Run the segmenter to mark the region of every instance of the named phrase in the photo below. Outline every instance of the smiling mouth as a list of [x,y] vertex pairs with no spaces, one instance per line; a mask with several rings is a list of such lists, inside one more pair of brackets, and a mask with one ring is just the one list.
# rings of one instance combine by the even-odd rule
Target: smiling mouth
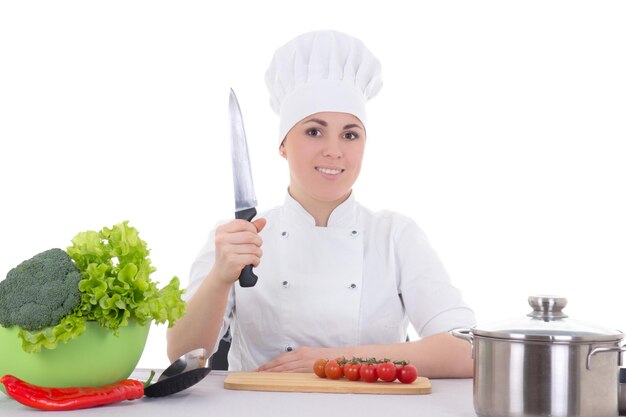
[[315,167],[315,169],[319,172],[329,175],[337,175],[345,171],[345,169],[334,169],[318,167]]

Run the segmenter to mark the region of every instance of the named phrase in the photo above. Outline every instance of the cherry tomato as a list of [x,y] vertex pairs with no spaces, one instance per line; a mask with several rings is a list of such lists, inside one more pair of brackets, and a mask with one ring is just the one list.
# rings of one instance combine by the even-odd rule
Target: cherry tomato
[[348,379],[352,381],[356,381],[360,379],[360,375],[359,374],[361,366],[361,363],[356,361],[352,361],[345,364],[343,370],[344,376]]
[[417,378],[417,371],[416,366],[409,364],[403,366],[399,369],[398,380],[403,383],[408,384],[414,382]]
[[393,382],[396,378],[396,365],[389,361],[378,364],[377,369],[377,373],[378,377],[383,381],[388,382]]
[[325,371],[326,377],[332,379],[338,379],[342,377],[343,375],[343,368],[336,359],[332,359],[327,362],[324,369]]
[[325,367],[325,366],[328,361],[328,359],[321,358],[316,360],[313,366],[313,370],[316,375],[321,378],[326,378]]
[[377,370],[376,369],[376,365],[369,363],[364,363],[361,367],[359,373],[361,380],[368,382],[374,382],[378,380]]
[[398,379],[400,375],[400,371],[403,366],[409,363],[405,361],[395,361],[394,363],[396,367],[396,379]]

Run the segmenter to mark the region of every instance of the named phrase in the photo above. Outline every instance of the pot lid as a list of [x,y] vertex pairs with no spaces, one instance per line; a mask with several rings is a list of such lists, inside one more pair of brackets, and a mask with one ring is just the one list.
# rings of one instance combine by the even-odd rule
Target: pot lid
[[563,297],[551,296],[530,296],[528,301],[533,310],[526,317],[479,326],[472,329],[472,333],[476,336],[504,339],[529,340],[555,342],[595,342],[618,341],[624,337],[623,333],[617,330],[605,328],[597,325],[569,318],[562,310],[567,304],[567,299]]

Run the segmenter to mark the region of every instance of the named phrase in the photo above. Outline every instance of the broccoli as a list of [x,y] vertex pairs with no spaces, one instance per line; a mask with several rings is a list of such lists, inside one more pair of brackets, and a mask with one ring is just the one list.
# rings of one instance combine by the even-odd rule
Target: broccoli
[[32,331],[59,324],[62,318],[72,313],[81,301],[81,294],[79,290],[79,283],[82,279],[80,272],[70,256],[62,249],[55,248],[43,252],[23,262],[8,272],[6,279],[0,282],[0,325],[7,327],[18,326],[23,329]]

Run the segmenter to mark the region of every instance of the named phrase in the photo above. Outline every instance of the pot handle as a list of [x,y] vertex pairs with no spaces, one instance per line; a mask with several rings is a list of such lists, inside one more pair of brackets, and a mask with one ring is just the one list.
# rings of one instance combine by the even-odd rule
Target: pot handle
[[606,347],[598,347],[594,348],[588,353],[586,361],[586,366],[587,370],[590,370],[590,365],[591,357],[597,353],[618,352],[626,352],[626,345],[622,346]]
[[471,329],[466,329],[460,328],[462,329],[454,329],[449,332],[452,336],[462,339],[469,342],[471,346],[471,351],[472,359],[474,356],[474,336]]

